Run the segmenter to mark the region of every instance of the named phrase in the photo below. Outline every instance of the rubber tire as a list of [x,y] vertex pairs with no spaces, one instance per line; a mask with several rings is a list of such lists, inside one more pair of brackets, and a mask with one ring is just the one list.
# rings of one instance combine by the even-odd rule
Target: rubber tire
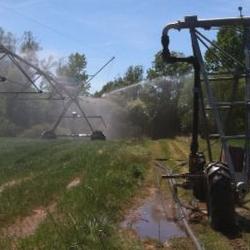
[[232,188],[231,179],[228,175],[229,171],[225,171],[225,166],[222,162],[217,162],[214,166],[220,169],[209,175],[208,178],[208,190],[207,201],[208,215],[209,221],[213,229],[224,232],[228,233],[234,230],[235,226],[235,210],[234,193]]
[[[202,202],[205,202],[206,200],[207,192],[206,179],[204,178],[199,178],[201,179],[197,179],[193,181],[193,196],[197,199]],[[198,173],[201,174],[203,173]]]
[[106,140],[106,138],[102,131],[93,131],[93,133],[91,135],[91,140]]
[[54,131],[45,131],[41,134],[41,138],[44,139],[56,139],[57,137]]
[[191,174],[200,175],[204,177],[200,178],[195,178],[190,181],[192,183],[193,195],[194,197],[200,201],[205,202],[206,200],[207,187],[206,183],[206,179],[204,175],[204,170],[206,162],[205,158],[203,153],[199,152],[194,155],[190,154],[189,159],[189,170]]

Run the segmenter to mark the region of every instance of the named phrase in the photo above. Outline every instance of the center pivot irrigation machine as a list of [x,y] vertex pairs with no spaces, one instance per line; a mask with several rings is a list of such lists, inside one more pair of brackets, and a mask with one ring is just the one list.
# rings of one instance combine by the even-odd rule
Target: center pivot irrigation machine
[[[78,137],[90,137],[91,140],[106,140],[106,138],[102,131],[98,130],[95,130],[90,121],[90,119],[101,119],[101,120],[106,128],[106,125],[104,121],[102,116],[88,116],[83,109],[80,104],[79,99],[83,88],[82,84],[79,89],[77,91],[75,95],[70,94],[65,88],[64,91],[69,98],[65,104],[63,109],[60,115],[51,129],[46,131],[42,134],[42,138],[49,139],[55,139],[57,136],[55,132],[55,131],[59,125],[63,118],[72,118],[74,122],[77,118],[84,118],[87,123],[88,126],[91,131],[91,134],[77,134],[73,133],[69,136]],[[106,67],[116,58],[112,57],[109,61],[104,64],[97,72],[88,79],[87,83],[89,83]],[[82,115],[78,115],[75,111],[72,112],[72,116],[66,116],[67,111],[69,110],[72,104],[76,104],[75,105],[78,109]]]
[[[8,73],[2,65],[1,72],[0,79],[0,95],[13,95],[13,99],[26,101],[31,99],[36,100],[46,100],[50,101],[55,100],[60,100],[65,101],[65,104],[61,114],[51,129],[42,133],[42,138],[49,139],[55,139],[57,136],[55,132],[61,121],[73,103],[81,114],[76,116],[73,111],[71,118],[75,119],[80,118],[85,119],[91,131],[91,134],[72,134],[68,136],[86,136],[91,138],[91,140],[105,140],[106,138],[102,131],[94,129],[89,120],[92,119],[100,119],[106,127],[102,116],[97,115],[93,116],[86,115],[79,101],[80,96],[82,92],[84,84],[80,83],[76,94],[74,95],[69,91],[68,87],[51,73],[40,69],[39,67],[30,62],[26,59],[19,56],[1,43],[0,44],[0,62],[8,62],[13,64],[18,70],[20,81],[13,81],[8,77]],[[100,72],[116,58],[112,57],[109,61],[102,66],[97,72],[88,79],[87,83],[94,79]],[[46,83],[50,91],[43,92],[40,88],[43,83]],[[9,86],[10,90],[8,91],[2,91],[2,84]],[[31,93],[39,96],[40,97],[30,98]],[[26,95],[22,98],[19,98],[19,94]],[[13,88],[16,89],[14,92]]]
[[[198,20],[197,16],[187,16],[184,21],[180,21],[168,25],[163,29],[162,40],[163,50],[162,55],[165,62],[170,63],[186,62],[192,65],[194,69],[193,108],[193,115],[192,138],[190,149],[189,164],[189,173],[181,175],[168,175],[164,178],[187,178],[184,186],[192,188],[193,194],[197,199],[207,202],[209,220],[213,228],[220,230],[229,230],[235,227],[235,206],[242,203],[250,187],[250,17],[228,18],[205,20]],[[203,34],[209,30],[220,29],[221,27],[238,29],[242,34],[242,50],[246,60],[240,61],[219,46]],[[190,31],[193,52],[193,56],[180,58],[172,56],[169,49],[169,31],[174,29],[180,31],[184,29]],[[228,61],[227,68],[227,73],[220,70],[209,71],[204,59],[203,47],[207,49],[212,48],[211,53],[218,60]],[[242,121],[244,117],[244,126],[242,134],[234,133],[233,135],[228,132],[227,127],[234,112],[237,108],[242,110]],[[228,83],[226,89],[230,91],[230,100],[219,100],[214,86],[222,83]],[[199,134],[206,139],[207,150],[207,156],[208,160],[205,159],[205,151],[202,153],[198,142]],[[221,153],[217,160],[214,155],[212,139],[221,144]],[[239,85],[244,88],[244,98],[238,95],[238,91]],[[214,127],[217,131],[212,133],[209,124],[212,118],[214,122]]]

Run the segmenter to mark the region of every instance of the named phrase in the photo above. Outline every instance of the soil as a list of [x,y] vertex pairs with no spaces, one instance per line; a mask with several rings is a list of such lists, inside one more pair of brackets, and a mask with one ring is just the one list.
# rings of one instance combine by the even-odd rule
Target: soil
[[81,181],[80,177],[77,177],[71,181],[67,186],[66,188],[68,189],[68,190],[80,185]]
[[19,185],[23,182],[28,180],[32,179],[32,176],[27,177],[23,178],[10,181],[5,183],[0,186],[0,193],[1,193],[6,189],[14,186]]
[[37,208],[33,210],[31,215],[27,216],[26,217],[17,219],[14,224],[11,225],[4,229],[3,228],[3,233],[5,237],[18,238],[24,238],[29,236],[35,233],[35,232],[39,226],[46,218],[48,214],[54,212],[56,207],[56,206],[55,202],[53,204],[46,208],[42,207]]

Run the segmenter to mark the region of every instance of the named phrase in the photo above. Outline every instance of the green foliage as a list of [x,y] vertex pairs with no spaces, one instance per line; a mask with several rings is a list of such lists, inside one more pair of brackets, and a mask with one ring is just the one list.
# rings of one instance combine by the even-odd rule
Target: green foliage
[[[238,60],[239,62],[244,63],[244,51],[243,40],[244,42],[243,35],[243,31],[241,27],[222,27],[217,34],[216,39],[217,40],[213,41],[216,46],[218,46],[230,55]],[[217,51],[215,47],[211,47],[206,51],[205,55],[206,63],[209,71],[217,71],[219,70],[224,71],[230,68],[234,69],[235,68],[235,64],[233,60],[227,56],[223,56],[223,54],[222,53]],[[236,69],[240,69],[240,65],[236,65]]]
[[140,99],[135,99],[137,100],[130,101],[127,106],[129,111],[129,117],[133,124],[137,126],[137,127],[141,129],[141,133],[144,134],[147,132],[150,120],[150,115],[148,112],[148,110],[146,104]]
[[[25,31],[23,35],[23,39],[20,46],[20,51],[24,58],[30,62],[36,65],[40,64],[39,63],[37,52],[42,49],[41,48],[39,42],[37,41],[36,40],[32,32],[30,31]],[[29,74],[28,69],[25,69],[27,72]]]
[[10,32],[8,32],[4,31],[4,29],[0,27],[0,42],[3,44],[9,49],[13,51],[17,50],[16,49],[16,39],[14,35]]
[[[139,93],[137,99],[130,101],[128,108],[132,122],[137,126],[141,128],[142,133],[150,136],[154,138],[160,138],[168,136],[172,136],[180,131],[180,121],[179,112],[177,104],[179,99],[181,89],[183,85],[183,76],[189,74],[193,68],[189,65],[184,63],[170,64],[165,64],[162,59],[160,51],[155,56],[152,67],[147,72],[147,78],[153,82],[145,85],[136,91]],[[162,76],[172,77],[172,80],[161,79]],[[174,56],[185,56],[181,53],[174,52]],[[180,79],[179,83],[176,79]],[[155,81],[151,80],[155,79]]]
[[191,131],[192,127],[192,115],[193,95],[193,77],[186,77],[184,81],[183,88],[180,89],[180,95],[178,101],[178,114],[180,118],[181,123],[181,132],[187,133]]
[[96,98],[97,97],[101,97],[102,95],[102,94],[111,92],[111,91],[119,88],[123,86],[124,83],[122,78],[120,77],[117,78],[112,81],[107,82],[102,88],[101,90],[95,93]]
[[[190,65],[184,63],[180,63],[168,65],[163,62],[160,51],[155,56],[152,68],[148,69],[147,73],[148,85],[147,83],[143,86],[138,86],[123,93],[121,98],[119,98],[119,102],[123,104],[127,103],[127,107],[129,112],[129,116],[132,123],[139,129],[138,133],[156,138],[171,136],[178,132],[180,127],[179,124],[180,120],[178,116],[177,104],[180,93],[180,90],[182,86],[182,77],[190,73],[192,69]],[[96,96],[100,96],[105,93],[111,92],[113,90],[125,87],[135,83],[138,83],[143,80],[143,70],[141,66],[130,66],[123,77],[119,77],[113,81],[107,83],[100,92],[96,93]],[[172,77],[172,80],[166,80],[159,77],[166,76]],[[172,52],[177,56],[183,56],[183,53]],[[180,82],[176,81],[176,78],[180,78]],[[155,82],[149,82],[155,78]]]
[[73,53],[69,55],[67,63],[65,64],[60,63],[57,69],[57,75],[69,79],[69,84],[72,84],[81,85],[83,93],[85,93],[89,90],[90,86],[90,84],[85,82],[88,78],[88,76],[86,72],[86,68],[87,64],[86,58],[84,54],[77,53]]
[[134,66],[129,66],[123,78],[123,79],[125,86],[140,82],[141,81],[143,80],[143,67],[138,65]]
[[168,136],[173,136],[178,132],[179,128],[179,122],[177,106],[177,102],[179,94],[179,89],[182,84],[174,80],[167,80],[163,78],[153,80],[152,85],[146,85],[142,87],[139,91],[140,93],[138,97],[128,103],[128,107],[130,118],[133,123],[140,128],[143,135],[147,135],[153,138],[160,138]]
[[[237,60],[244,65],[244,46],[243,27],[222,27],[218,32],[214,44],[222,49]],[[209,71],[221,71],[219,72],[228,71],[229,68],[233,71],[243,71],[242,66],[234,62],[229,56],[225,56],[214,47],[211,46],[205,53],[206,64]],[[233,89],[231,82],[227,81],[220,81],[212,86],[213,90],[216,100],[224,101],[229,102],[233,100],[244,100],[244,85],[241,81],[236,85],[236,89]],[[235,134],[244,133],[245,128],[244,127],[244,109],[242,108],[234,107],[232,111],[229,113],[224,112],[222,115],[224,121],[226,133],[231,134]],[[213,128],[216,125],[212,125]]]
[[[193,67],[189,65],[191,64],[184,63],[180,63],[168,64],[164,63],[161,55],[161,51],[155,55],[155,56],[154,60],[152,64],[152,68],[148,69],[147,72],[147,79],[153,79],[162,76],[169,76],[180,77],[191,72],[192,68]],[[184,57],[184,54],[179,52],[172,52],[172,55],[178,57]]]
[[[232,56],[236,58],[239,62],[244,63],[243,36],[242,28],[238,27],[222,27],[217,34],[214,44],[222,49]],[[192,127],[192,103],[193,95],[192,91],[193,85],[193,79],[190,78],[185,81],[184,87],[181,91],[178,103],[178,111],[180,115],[181,127],[182,132],[190,132]],[[220,80],[211,85],[215,99],[222,102],[229,102],[232,100],[244,100],[244,85],[241,81],[237,84],[236,89],[232,89],[232,82]],[[210,47],[205,53],[206,64],[209,71],[216,71],[223,72],[228,71],[228,68],[235,70],[241,70],[238,64],[236,66],[230,57],[225,57],[213,47]],[[221,114],[224,121],[225,130],[226,134],[235,134],[244,133],[244,110],[241,108],[235,108],[229,113],[224,110]],[[216,133],[217,130],[215,122],[211,115],[208,114],[208,126],[211,133]],[[201,121],[201,131],[204,131],[204,125]],[[205,88],[204,90],[204,96],[206,101]],[[224,77],[222,73],[219,77]],[[232,115],[228,116],[228,114]]]
[[34,37],[32,32],[31,31],[27,31],[25,32],[24,32],[23,36],[23,40],[20,47],[20,51],[23,53],[29,53],[31,51],[39,51],[41,48],[39,44]]
[[129,66],[125,73],[123,77],[119,77],[110,82],[106,83],[100,91],[95,93],[95,96],[102,96],[102,94],[110,92],[116,89],[117,89],[131,85],[135,83],[137,83],[143,80],[143,76],[144,70],[143,72],[143,67],[139,65],[135,65],[137,66]]

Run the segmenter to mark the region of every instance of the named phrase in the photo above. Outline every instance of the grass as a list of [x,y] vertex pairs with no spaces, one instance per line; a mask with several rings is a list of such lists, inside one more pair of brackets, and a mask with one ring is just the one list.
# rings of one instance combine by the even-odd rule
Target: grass
[[[152,160],[158,158],[167,158],[167,164],[176,172],[188,172],[189,138],[179,137],[173,139],[155,141],[145,140],[140,141],[136,140],[111,142],[94,142],[75,140],[44,141],[40,140],[0,138],[0,249],[112,249],[144,249],[145,245],[128,232],[121,232],[119,225],[125,209],[129,207],[136,194],[143,196],[145,183],[152,185],[150,177],[152,173]],[[192,224],[193,228],[206,249],[234,249],[231,240],[219,233],[212,230],[206,219],[198,224]],[[26,218],[32,217],[36,209],[43,209],[47,215],[30,236],[6,237],[6,230]],[[170,249],[192,249],[192,245],[187,238],[170,240]],[[242,232],[242,241],[250,243],[249,223],[242,219],[242,224],[246,230]],[[192,202],[191,192],[180,190],[179,194],[181,198],[187,202]],[[79,185],[68,190],[66,186],[76,178],[81,180]],[[216,156],[221,149],[216,142],[212,147]],[[201,149],[205,147],[205,141],[199,141]],[[53,204],[55,208],[51,210]]]
[[[33,214],[33,210],[39,208],[47,208],[55,202],[56,208],[54,212],[47,211],[48,215],[33,235],[13,239],[1,236],[0,241],[0,249],[123,249],[127,249],[127,244],[131,244],[131,239],[126,240],[122,239],[118,231],[118,223],[122,215],[122,209],[129,201],[136,191],[140,187],[148,169],[151,156],[143,142],[133,141],[109,142],[91,142],[63,140],[50,142],[37,140],[15,139],[0,139],[0,185],[15,180],[17,184],[8,186],[0,193],[0,227],[3,232],[9,226],[15,224],[17,220]],[[75,177],[80,177],[82,181],[78,187],[67,190],[67,186]],[[132,243],[136,248],[141,249],[137,241]]]

